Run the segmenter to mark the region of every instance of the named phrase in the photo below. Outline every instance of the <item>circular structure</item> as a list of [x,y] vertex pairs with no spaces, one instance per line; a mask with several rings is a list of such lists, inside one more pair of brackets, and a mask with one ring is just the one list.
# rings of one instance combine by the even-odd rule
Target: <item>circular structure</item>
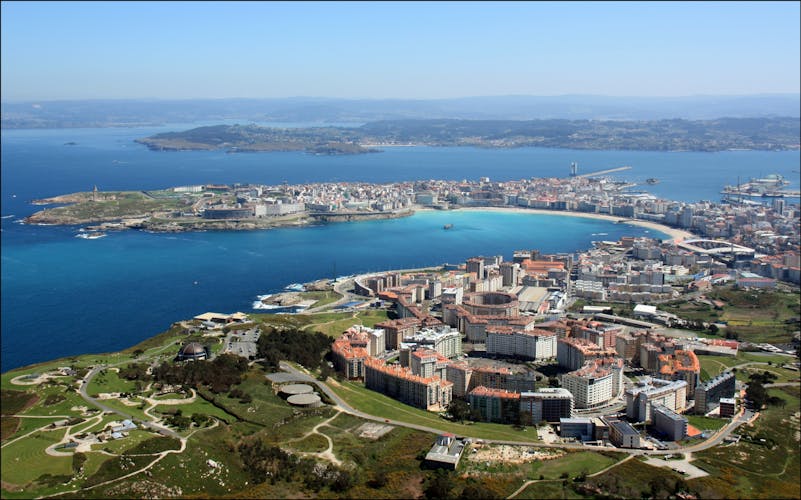
[[290,384],[284,386],[280,388],[280,395],[285,398],[297,395],[313,394],[314,390],[310,385],[304,384]]
[[462,306],[472,314],[477,315],[503,316],[512,317],[519,315],[519,303],[515,294],[500,292],[475,292],[464,295]]
[[322,406],[321,399],[319,395],[312,393],[304,393],[302,394],[296,394],[289,397],[287,401],[290,405],[306,408],[314,408]]
[[177,357],[179,361],[190,360],[203,360],[208,358],[208,354],[204,346],[196,342],[192,342],[185,345],[180,349]]

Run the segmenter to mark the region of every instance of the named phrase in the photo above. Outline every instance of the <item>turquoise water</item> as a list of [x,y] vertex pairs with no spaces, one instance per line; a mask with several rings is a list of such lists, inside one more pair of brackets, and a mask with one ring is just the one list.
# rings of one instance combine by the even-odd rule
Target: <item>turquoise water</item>
[[[249,311],[257,295],[275,292],[290,283],[353,273],[461,262],[470,256],[503,254],[508,260],[515,249],[535,248],[545,252],[572,252],[588,248],[593,240],[615,239],[625,235],[655,235],[637,227],[587,219],[488,212],[425,212],[410,218],[248,232],[212,232],[171,235],[129,231],[94,240],[76,239],[76,227],[24,226],[13,221],[37,210],[28,201],[37,198],[90,189],[95,183],[103,190],[155,189],[185,184],[251,182],[273,184],[339,180],[379,182],[435,178],[456,179],[488,176],[498,181],[536,176],[565,176],[570,161],[578,161],[582,171],[629,165],[635,167],[620,177],[633,180],[656,177],[663,181],[649,190],[675,200],[718,199],[716,191],[737,178],[775,173],[797,180],[799,152],[656,153],[604,152],[534,149],[490,150],[464,148],[392,148],[380,154],[324,158],[297,153],[237,154],[210,152],[158,153],[135,144],[131,140],[163,129],[2,130],[2,216],[14,215],[2,220],[2,370],[78,353],[112,351],[132,345],[165,329],[173,322],[207,311]],[[443,231],[443,224],[454,224],[454,229]],[[78,146],[63,146],[73,140]]]

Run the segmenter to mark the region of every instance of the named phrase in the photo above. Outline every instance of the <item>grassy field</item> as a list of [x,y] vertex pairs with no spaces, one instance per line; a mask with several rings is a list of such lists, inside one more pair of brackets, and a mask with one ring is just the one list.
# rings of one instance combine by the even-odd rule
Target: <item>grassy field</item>
[[718,447],[693,454],[696,458],[694,464],[709,472],[713,475],[688,482],[705,498],[714,492],[725,498],[799,498],[801,494],[798,478],[801,471],[801,458],[799,454],[800,418],[799,406],[801,400],[798,388],[769,389],[770,395],[780,397],[787,402],[785,407],[770,407],[762,412],[754,424],[740,428],[738,432],[745,436],[739,444],[723,447]]
[[754,342],[785,343],[790,341],[792,332],[798,330],[798,324],[789,324],[785,321],[801,316],[801,301],[797,293],[778,291],[736,289],[730,286],[716,288],[705,294],[708,299],[721,301],[725,305],[719,309],[707,304],[682,301],[660,305],[660,309],[673,313],[684,319],[708,322],[727,322],[729,330],[737,334],[738,340]]
[[730,421],[727,419],[706,417],[699,415],[684,414],[684,416],[688,419],[688,423],[701,431],[708,430],[717,430],[726,425]]
[[328,445],[328,441],[323,436],[316,434],[312,434],[298,441],[285,442],[284,446],[300,452],[321,452],[327,449]]
[[479,438],[527,442],[538,442],[538,437],[535,428],[527,428],[523,431],[516,430],[507,425],[484,423],[461,424],[448,421],[440,417],[436,414],[407,405],[381,394],[363,387],[360,383],[348,382],[328,384],[332,389],[353,408],[381,417],[430,427],[459,435],[470,436]]
[[313,316],[314,321],[304,328],[307,330],[318,331],[332,337],[337,337],[350,327],[357,324],[361,324],[368,327],[372,327],[377,323],[387,320],[388,318],[387,312],[383,310],[366,310],[353,313],[349,312],[343,313],[328,313],[318,314]]
[[102,192],[98,194],[98,200],[93,202],[90,193],[84,193],[86,201],[79,202],[72,205],[48,209],[47,213],[50,218],[56,217],[74,221],[91,220],[108,220],[121,217],[146,215],[154,211],[172,211],[185,205],[179,200],[167,198],[153,199],[140,192],[133,191],[129,192]]
[[341,299],[342,295],[332,290],[325,291],[316,291],[302,292],[300,295],[303,300],[317,300],[310,308],[314,308],[321,307],[335,302]]
[[198,396],[194,402],[176,405],[156,405],[150,412],[150,414],[180,409],[183,416],[189,417],[195,414],[202,414],[212,416],[228,423],[231,423],[237,419],[236,416],[226,412],[222,409],[215,406],[209,402]]
[[546,479],[557,479],[566,473],[571,478],[583,473],[590,474],[598,472],[622,459],[624,455],[620,454],[620,457],[612,457],[592,451],[568,453],[568,454],[558,459],[535,462],[531,468],[531,477],[539,477],[541,474]]
[[113,392],[124,393],[131,393],[135,391],[135,382],[120,378],[116,371],[108,370],[101,370],[91,381],[87,388],[87,392],[90,396],[95,397],[100,393],[109,393]]
[[799,372],[781,367],[781,365],[793,361],[793,357],[771,354],[739,351],[737,357],[701,355],[698,356],[701,368],[701,381],[709,380],[720,373],[735,366],[747,363],[766,363],[739,368],[737,376],[738,380],[747,380],[747,370],[770,371],[777,375],[777,382],[785,382],[799,379]]
[[72,457],[52,457],[45,454],[45,450],[48,446],[57,442],[64,436],[65,429],[37,432],[28,438],[19,440],[4,447],[0,456],[0,463],[2,463],[2,471],[3,481],[21,486],[25,486],[44,474],[59,475],[66,475],[71,473]]

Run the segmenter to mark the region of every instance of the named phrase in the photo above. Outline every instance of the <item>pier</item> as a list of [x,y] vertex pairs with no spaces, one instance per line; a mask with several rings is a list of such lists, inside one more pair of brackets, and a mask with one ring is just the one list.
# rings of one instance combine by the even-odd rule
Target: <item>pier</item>
[[629,170],[633,167],[630,166],[624,166],[600,171],[577,175],[574,176],[577,178],[593,177],[622,171]]

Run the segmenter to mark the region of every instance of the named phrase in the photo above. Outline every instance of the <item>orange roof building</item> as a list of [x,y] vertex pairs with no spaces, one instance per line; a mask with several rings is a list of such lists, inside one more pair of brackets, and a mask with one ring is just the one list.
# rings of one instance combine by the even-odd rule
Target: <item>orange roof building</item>
[[410,405],[427,410],[434,411],[443,410],[449,405],[452,398],[452,391],[453,383],[436,377],[425,377],[414,375],[409,368],[398,365],[388,365],[382,360],[368,357],[365,361],[365,386],[369,389],[376,391]]

